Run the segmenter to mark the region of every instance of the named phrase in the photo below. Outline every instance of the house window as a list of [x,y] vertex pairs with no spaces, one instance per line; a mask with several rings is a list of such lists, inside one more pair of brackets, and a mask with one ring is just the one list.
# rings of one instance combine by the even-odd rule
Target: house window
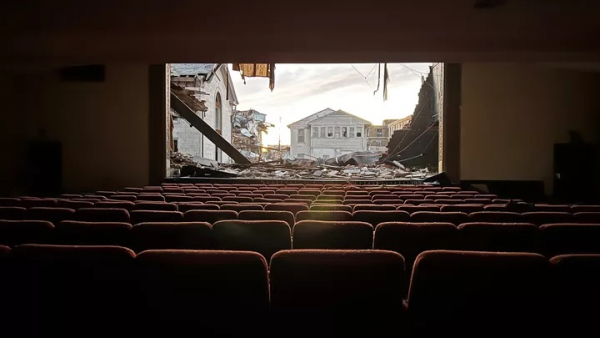
[[321,138],[325,138],[326,136],[326,127],[320,127],[320,136]]
[[312,127],[312,138],[318,138],[319,130],[319,128],[317,127]]
[[361,138],[362,136],[362,127],[356,127],[356,136],[357,138]]
[[298,133],[297,140],[298,143],[305,143],[305,129],[298,129]]
[[173,151],[175,152],[179,152],[178,145],[178,139],[174,139],[173,142]]
[[334,137],[336,138],[340,138],[340,128],[339,126],[335,126],[334,129]]
[[340,128],[342,129],[342,137],[348,137],[348,129],[349,128],[345,127]]
[[354,138],[355,136],[354,137],[355,133],[354,135],[355,131],[355,127],[349,127],[349,136],[350,138]]
[[332,138],[333,136],[333,127],[327,127],[327,138]]
[[382,137],[382,129],[377,129],[376,131],[377,137]]

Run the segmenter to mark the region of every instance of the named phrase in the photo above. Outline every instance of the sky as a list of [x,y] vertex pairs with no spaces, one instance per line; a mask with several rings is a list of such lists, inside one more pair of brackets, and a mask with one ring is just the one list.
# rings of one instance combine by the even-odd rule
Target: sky
[[[271,92],[268,78],[246,78],[246,85],[238,72],[232,70],[232,78],[239,103],[237,110],[254,109],[267,115],[267,122],[273,123],[275,127],[269,129],[268,134],[263,136],[263,144],[268,145],[277,144],[280,136],[282,145],[290,145],[290,131],[287,125],[327,108],[343,110],[376,124],[381,124],[384,119],[399,119],[413,113],[418,100],[418,93],[421,86],[421,76],[426,76],[429,70],[429,63],[407,63],[403,64],[388,64],[389,75],[388,100],[383,102],[383,84],[374,96],[378,81],[378,64],[276,64],[275,79],[275,89]],[[383,64],[381,70],[381,82],[383,82]]]

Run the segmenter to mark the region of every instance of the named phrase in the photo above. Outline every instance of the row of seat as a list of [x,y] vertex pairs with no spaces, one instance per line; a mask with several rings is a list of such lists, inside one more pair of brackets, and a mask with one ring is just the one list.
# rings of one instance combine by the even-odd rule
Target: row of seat
[[287,222],[280,220],[228,220],[216,222],[212,225],[206,222],[151,222],[132,225],[127,223],[64,221],[54,226],[48,221],[0,221],[0,244],[12,246],[28,243],[97,245],[115,245],[129,247],[138,252],[149,249],[215,249],[256,251],[268,258],[277,251],[288,249],[383,249],[395,251],[403,255],[409,265],[419,253],[427,250],[442,249],[518,252],[535,252],[550,256],[567,253],[600,253],[600,224],[584,224],[568,223],[546,224],[539,227],[530,223],[466,223],[456,226],[450,223],[427,223],[387,222],[379,224],[374,230],[371,224],[364,222],[298,221],[292,230]]
[[[448,251],[428,251],[418,256],[410,281],[406,273],[403,257],[395,252],[376,250],[304,250],[282,251],[274,255],[268,264],[262,256],[251,252],[164,250],[150,250],[137,254],[123,247],[22,245],[15,248],[0,247],[0,298],[3,302],[0,324],[5,335],[87,337],[124,336],[172,336],[195,335],[206,337],[266,336],[317,337],[346,336],[402,336],[425,337],[453,336],[470,337],[532,337],[561,332],[573,334],[593,332],[598,312],[596,305],[600,297],[600,255],[564,255],[548,259],[537,254]],[[403,301],[403,289],[410,284],[407,302]]]
[[360,221],[367,222],[375,226],[380,223],[393,221],[408,222],[448,222],[456,225],[469,222],[496,222],[507,223],[524,222],[539,225],[550,223],[600,223],[600,212],[581,212],[572,214],[561,212],[535,212],[519,213],[499,211],[457,212],[422,211],[388,210],[359,210],[352,212],[317,208],[312,210],[302,204],[290,204],[283,203],[266,205],[264,211],[261,206],[241,205],[239,209],[233,205],[216,206],[203,204],[199,205],[180,205],[176,208],[186,212],[176,211],[161,208],[175,205],[161,204],[154,210],[147,209],[130,211],[123,208],[113,208],[107,207],[71,209],[67,208],[50,208],[40,207],[27,209],[18,207],[0,207],[0,219],[17,220],[44,220],[56,223],[67,220],[138,223],[145,222],[170,222],[199,221],[211,223],[222,220],[242,219],[251,220],[285,220],[291,227],[296,222],[305,220],[342,221]]

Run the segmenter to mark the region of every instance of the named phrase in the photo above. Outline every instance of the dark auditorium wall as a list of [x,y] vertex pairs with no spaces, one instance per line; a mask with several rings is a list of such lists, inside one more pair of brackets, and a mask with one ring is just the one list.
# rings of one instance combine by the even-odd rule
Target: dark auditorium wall
[[552,192],[553,177],[553,144],[560,142],[569,142],[569,130],[580,132],[585,141],[597,144],[600,140],[600,73],[592,71],[576,70],[547,65],[500,63],[463,63],[462,70],[461,145],[461,180],[544,180],[547,195]]
[[0,72],[0,100],[2,103],[2,107],[0,111],[0,194],[6,194],[14,189],[17,169],[14,165],[15,162],[20,161],[18,149],[21,144],[21,140],[20,136],[23,128],[22,115],[17,107],[15,79],[14,74],[6,72]]
[[[143,186],[149,182],[149,89],[147,64],[110,64],[106,67],[105,82],[61,82],[56,69],[32,71],[2,78],[2,96],[19,103],[12,115],[2,114],[2,131],[8,128],[9,134],[2,136],[2,147],[14,152],[22,152],[24,142],[38,138],[40,128],[46,130],[47,139],[62,141],[63,157],[63,188],[68,191],[82,191],[98,189],[115,189],[125,186]],[[19,177],[15,171],[23,168],[23,159],[12,153],[15,163],[1,163],[2,180],[12,181]],[[5,118],[17,125],[18,129],[9,128],[4,122]],[[5,86],[13,90],[14,95],[5,95]]]

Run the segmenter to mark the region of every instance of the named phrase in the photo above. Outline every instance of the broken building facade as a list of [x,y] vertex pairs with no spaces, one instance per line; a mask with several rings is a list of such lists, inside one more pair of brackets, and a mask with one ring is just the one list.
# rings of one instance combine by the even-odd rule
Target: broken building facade
[[367,143],[369,151],[383,152],[387,152],[387,145],[389,141],[390,137],[389,130],[387,125],[373,125],[368,127],[367,128]]
[[334,158],[345,154],[367,150],[367,138],[364,131],[372,124],[368,121],[341,110],[335,110],[328,108],[288,125],[291,132],[290,155],[297,158],[304,158],[323,159]]
[[419,93],[419,99],[411,118],[409,127],[404,129],[395,130],[388,145],[388,154],[390,160],[396,160],[408,167],[412,167],[431,168],[437,171],[438,165],[438,128],[438,110],[436,94],[433,71],[432,66],[429,73],[423,81]]
[[268,131],[268,128],[274,126],[271,124],[266,122],[266,114],[261,113],[253,109],[242,111],[234,111],[232,115],[232,145],[248,158],[253,161],[257,161],[260,158],[262,142],[262,135]]
[[[232,131],[231,118],[238,101],[227,64],[171,64],[171,83],[185,89],[193,91],[195,98],[206,106],[206,111],[198,111],[195,113],[227,140],[232,141]],[[191,155],[195,159],[205,158],[225,163],[230,162],[230,158],[218,148],[199,131],[193,127],[172,109],[171,114],[173,126],[171,147],[173,151]]]

